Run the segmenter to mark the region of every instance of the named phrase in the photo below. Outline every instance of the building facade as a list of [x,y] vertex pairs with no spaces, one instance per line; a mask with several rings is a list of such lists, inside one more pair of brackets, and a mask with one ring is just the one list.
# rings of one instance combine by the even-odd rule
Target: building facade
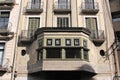
[[0,80],[11,80],[13,72],[14,61],[15,53],[17,45],[16,43],[17,41],[17,29],[18,25],[17,22],[18,24],[19,10],[19,0],[18,1],[16,0],[17,1],[13,0],[0,0]]
[[59,80],[61,79],[66,80],[70,79],[83,80],[112,80],[115,74],[114,75],[115,70],[113,64],[114,66],[113,56],[109,54],[113,53],[111,47],[110,47],[114,42],[114,33],[113,31],[111,17],[110,12],[109,1],[107,0],[24,0],[26,1],[21,0],[20,9],[18,35],[19,35],[18,40],[18,46],[16,52],[15,64],[14,69],[14,79],[17,80],[55,80],[55,79]]
[[115,37],[117,46],[116,50],[118,51],[114,54],[115,60],[116,65],[115,63],[116,69],[116,75],[115,79],[120,79],[120,53],[119,55],[120,51],[120,0],[110,0],[110,5],[112,17],[113,25],[114,30],[115,34]]

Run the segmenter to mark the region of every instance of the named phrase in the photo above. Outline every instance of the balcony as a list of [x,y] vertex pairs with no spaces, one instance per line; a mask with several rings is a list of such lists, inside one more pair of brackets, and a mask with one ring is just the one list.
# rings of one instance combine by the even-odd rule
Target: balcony
[[104,31],[102,30],[98,30],[100,31],[91,31],[91,36],[92,42],[96,45],[94,46],[99,46],[103,44],[105,40]]
[[70,3],[66,4],[68,3],[64,3],[60,4],[57,2],[55,2],[53,8],[53,9],[55,13],[70,13],[71,11]]
[[82,7],[81,11],[82,9],[82,13],[90,14],[94,14],[98,13],[99,9],[99,6],[97,2],[91,3],[83,2],[81,7]]
[[11,25],[11,23],[5,22],[0,22],[0,34],[5,34],[9,33],[10,29],[9,31],[8,25]]
[[0,4],[14,4],[15,2],[15,0],[0,0]]
[[11,32],[12,24],[9,22],[10,23],[6,22],[0,22],[0,40],[8,40],[13,38],[14,34],[14,32]]
[[91,35],[89,34],[91,33],[89,29],[82,27],[65,27],[67,28],[61,27],[41,27],[43,28],[39,28],[36,30],[36,34],[41,34],[45,32],[55,32],[53,33],[58,32],[71,32],[69,33],[74,32],[79,32],[77,33],[82,32],[87,35]]
[[0,0],[0,9],[2,10],[6,9],[7,10],[11,10],[12,9],[14,4],[15,4],[15,1],[13,0]]
[[8,71],[9,60],[10,59],[7,58],[3,59],[3,63],[4,64],[0,65],[0,72],[2,73],[3,72],[4,73]]
[[92,66],[87,62],[86,61],[74,60],[42,60],[35,63],[36,64],[29,65],[28,69],[29,71],[29,73],[34,73],[43,71],[44,72],[48,72],[46,71],[51,72],[57,71],[60,72],[64,71],[65,72],[69,71],[69,72],[73,71],[81,73],[83,72],[84,73],[90,73],[88,74],[92,76],[96,75],[96,73]]
[[34,30],[22,30],[20,36],[20,42],[23,43],[28,44],[26,43],[31,43],[34,39]]
[[39,13],[43,12],[43,2],[39,3],[35,3],[29,2],[27,3],[26,12],[29,13]]

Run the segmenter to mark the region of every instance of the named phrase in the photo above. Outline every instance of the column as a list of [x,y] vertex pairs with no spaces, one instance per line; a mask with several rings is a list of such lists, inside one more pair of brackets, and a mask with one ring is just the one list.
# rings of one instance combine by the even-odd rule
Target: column
[[47,55],[46,50],[46,49],[43,49],[43,59],[46,59],[46,53]]
[[82,48],[80,52],[81,52],[81,59],[84,60],[84,50]]
[[62,59],[65,59],[66,55],[65,57],[66,52],[64,48],[62,48]]

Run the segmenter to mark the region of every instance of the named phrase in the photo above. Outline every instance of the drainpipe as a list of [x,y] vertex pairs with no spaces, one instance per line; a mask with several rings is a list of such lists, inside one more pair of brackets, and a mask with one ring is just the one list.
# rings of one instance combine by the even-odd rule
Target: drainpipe
[[17,26],[15,40],[15,44],[14,49],[15,47],[13,56],[12,67],[11,76],[11,80],[15,80],[15,68],[16,58],[17,52],[17,48],[18,44],[17,46],[18,42],[18,37],[19,29],[20,17],[22,9],[22,0],[20,2],[19,12]]

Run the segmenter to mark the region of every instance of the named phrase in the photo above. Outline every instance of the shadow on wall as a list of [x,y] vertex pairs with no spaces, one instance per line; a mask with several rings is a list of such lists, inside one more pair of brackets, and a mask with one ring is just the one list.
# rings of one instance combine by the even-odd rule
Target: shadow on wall
[[96,80],[92,77],[94,76],[98,73],[95,73],[94,69],[89,65],[88,64],[84,64],[84,65],[78,68],[79,70],[64,71],[42,71],[30,74],[29,75],[29,79],[27,80],[74,80],[72,79],[77,80]]
[[83,65],[77,69],[81,71],[86,71],[91,73],[95,73],[95,70],[92,68],[93,67],[88,64],[85,64]]

